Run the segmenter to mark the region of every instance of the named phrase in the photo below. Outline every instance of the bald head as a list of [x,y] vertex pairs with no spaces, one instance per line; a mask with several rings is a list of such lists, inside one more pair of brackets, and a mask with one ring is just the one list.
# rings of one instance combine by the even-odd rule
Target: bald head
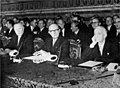
[[52,37],[53,38],[58,38],[59,36],[60,30],[57,24],[51,24],[49,27],[49,33]]
[[22,35],[24,32],[24,26],[20,23],[18,23],[14,25],[14,29],[15,33],[19,36],[23,36]]
[[49,27],[49,31],[58,29],[59,28],[57,24],[51,24]]

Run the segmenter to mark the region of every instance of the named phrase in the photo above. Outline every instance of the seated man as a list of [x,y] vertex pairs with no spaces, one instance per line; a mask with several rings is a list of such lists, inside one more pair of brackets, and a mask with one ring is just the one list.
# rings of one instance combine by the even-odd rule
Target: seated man
[[115,43],[111,42],[106,39],[107,35],[107,32],[105,28],[101,26],[99,26],[95,28],[94,32],[94,36],[92,38],[92,42],[88,48],[84,51],[82,57],[83,61],[85,61],[92,60],[105,62],[107,64],[111,62],[117,62],[118,50],[118,45]]
[[[69,56],[69,42],[66,40],[61,36],[60,35],[60,30],[57,24],[52,24],[49,26],[49,30],[48,31],[51,36],[51,37],[45,40],[45,44],[43,45],[42,50],[43,50],[49,53],[50,52],[52,54],[57,55],[61,62],[62,61],[66,61]],[[37,53],[36,51],[34,54]]]
[[33,42],[33,36],[30,34],[26,34],[24,31],[24,26],[22,24],[18,23],[14,25],[14,29],[15,33],[12,38],[9,44],[5,47],[7,49],[5,49],[8,53],[12,50],[17,50],[19,54],[18,53],[18,57],[22,57],[32,55],[34,51]]

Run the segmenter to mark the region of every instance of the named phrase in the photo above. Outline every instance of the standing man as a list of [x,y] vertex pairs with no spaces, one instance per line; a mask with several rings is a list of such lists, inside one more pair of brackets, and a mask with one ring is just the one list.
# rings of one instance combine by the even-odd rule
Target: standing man
[[107,18],[106,16],[106,24],[105,28],[107,29],[107,38],[110,39],[116,38],[116,35],[117,31],[115,25],[114,26],[112,17],[108,16]]
[[45,25],[45,21],[41,19],[38,21],[39,32],[38,30],[36,37],[42,38],[44,40],[49,37],[50,37],[48,33],[48,30]]
[[8,29],[10,30],[7,30],[6,34],[5,35],[5,36],[10,37],[14,36],[12,35],[15,34],[14,27],[13,29],[14,25],[14,21],[12,20],[7,20],[7,24],[6,24]]
[[56,22],[57,22],[57,23],[60,28],[60,35],[66,38],[69,38],[71,31],[69,27],[67,27],[63,19],[62,18],[58,18]]

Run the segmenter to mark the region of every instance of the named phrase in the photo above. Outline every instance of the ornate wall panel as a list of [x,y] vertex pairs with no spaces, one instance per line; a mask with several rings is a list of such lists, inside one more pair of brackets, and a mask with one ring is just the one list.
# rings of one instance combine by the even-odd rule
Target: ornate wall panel
[[1,11],[2,11],[0,15],[3,16],[20,15],[33,15],[50,14],[54,14],[52,15],[58,14],[65,13],[78,12],[82,14],[80,15],[83,15],[101,13],[101,11],[108,12],[105,14],[109,14],[107,13],[109,12],[113,14],[117,12],[117,14],[119,14],[120,6],[120,0],[2,0],[1,5]]

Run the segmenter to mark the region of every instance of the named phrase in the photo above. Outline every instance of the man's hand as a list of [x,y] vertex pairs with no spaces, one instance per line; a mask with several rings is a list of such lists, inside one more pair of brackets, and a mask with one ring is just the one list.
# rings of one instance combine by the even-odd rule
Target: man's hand
[[5,49],[6,54],[10,53],[12,50],[10,49]]
[[11,50],[9,53],[10,56],[12,57],[16,57],[19,53],[19,51],[17,50]]
[[90,48],[94,48],[94,47],[97,43],[96,37],[94,35],[92,38],[92,43],[90,44]]
[[43,50],[39,50],[41,51],[37,51],[32,54],[36,56],[42,55],[46,55],[45,56],[51,53],[49,52],[47,52]]

